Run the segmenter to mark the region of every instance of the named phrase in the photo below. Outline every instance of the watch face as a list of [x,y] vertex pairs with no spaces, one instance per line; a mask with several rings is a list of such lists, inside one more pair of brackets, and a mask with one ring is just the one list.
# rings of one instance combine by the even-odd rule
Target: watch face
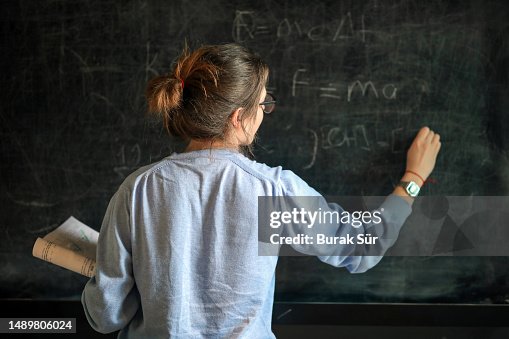
[[409,182],[406,188],[407,192],[412,196],[414,197],[417,196],[420,190],[419,186],[415,183],[411,181],[412,182]]

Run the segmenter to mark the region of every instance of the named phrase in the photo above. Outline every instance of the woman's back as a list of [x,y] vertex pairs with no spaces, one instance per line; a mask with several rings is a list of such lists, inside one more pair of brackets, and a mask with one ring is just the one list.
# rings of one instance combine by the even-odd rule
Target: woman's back
[[[164,336],[171,335],[179,338],[224,337],[272,338],[270,330],[277,256],[258,256],[257,196],[280,194],[279,178],[280,168],[272,168],[249,160],[237,152],[223,149],[214,149],[175,154],[152,166],[143,168],[129,176],[112,199],[102,227],[98,248],[119,248],[122,257],[113,260],[98,253],[98,265],[102,268],[96,277],[103,286],[111,279],[112,293],[99,300],[87,300],[86,305],[95,305],[86,312],[109,312],[109,323],[97,324],[97,329],[121,328],[127,324],[132,316],[126,309],[136,313],[125,333],[137,337]],[[84,294],[94,297],[96,284],[89,283]],[[128,277],[132,265],[135,284]],[[118,295],[127,295],[125,302],[119,302]],[[127,280],[123,287],[118,287],[118,280]],[[124,303],[133,305],[126,308]]]

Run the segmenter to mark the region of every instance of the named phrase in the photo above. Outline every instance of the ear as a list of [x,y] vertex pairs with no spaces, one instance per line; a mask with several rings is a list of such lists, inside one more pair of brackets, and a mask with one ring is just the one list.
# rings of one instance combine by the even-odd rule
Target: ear
[[237,128],[241,127],[240,114],[240,113],[243,108],[239,107],[241,108],[238,108],[234,111],[233,112],[230,117],[230,123],[235,127],[233,128]]

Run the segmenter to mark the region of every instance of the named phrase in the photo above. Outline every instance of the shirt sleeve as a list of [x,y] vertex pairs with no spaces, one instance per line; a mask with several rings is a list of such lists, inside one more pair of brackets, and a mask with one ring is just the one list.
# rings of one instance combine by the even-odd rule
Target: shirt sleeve
[[129,194],[127,190],[121,187],[112,198],[108,206],[102,225],[99,236],[96,257],[96,274],[86,283],[81,299],[87,319],[92,327],[98,332],[105,333],[116,331],[126,326],[134,316],[140,304],[138,293],[133,276],[130,234],[130,219]]
[[[290,227],[285,230],[284,235],[292,237],[300,234],[304,234],[314,237],[314,242],[310,244],[291,244],[292,248],[299,252],[310,255],[315,255],[323,262],[336,267],[345,267],[350,273],[363,273],[378,264],[386,252],[396,241],[402,226],[411,212],[411,207],[409,203],[399,196],[390,194],[377,209],[381,222],[377,223],[372,222],[366,223],[360,221],[361,225],[353,225],[353,219],[348,223],[325,223],[309,228],[304,226]],[[285,170],[280,174],[283,196],[296,197],[288,204],[301,209],[300,203],[313,210],[323,212],[336,212],[340,214],[345,210],[336,203],[329,203],[315,190],[293,172]],[[354,245],[350,244],[326,245],[316,244],[316,234],[322,234],[327,237],[338,237],[358,239],[359,235],[365,238],[368,234],[372,238],[377,237],[375,244],[367,245]],[[305,199],[299,199],[298,197],[315,197],[311,204],[307,204]]]

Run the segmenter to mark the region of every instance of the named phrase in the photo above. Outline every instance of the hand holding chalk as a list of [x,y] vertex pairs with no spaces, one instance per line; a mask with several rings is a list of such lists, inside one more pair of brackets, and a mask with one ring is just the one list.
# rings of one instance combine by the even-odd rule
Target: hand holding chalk
[[411,145],[407,153],[407,158],[406,171],[420,177],[421,181],[425,181],[433,170],[435,166],[437,156],[441,147],[440,136],[438,133],[433,132],[430,128],[425,126],[426,127],[421,128]]

